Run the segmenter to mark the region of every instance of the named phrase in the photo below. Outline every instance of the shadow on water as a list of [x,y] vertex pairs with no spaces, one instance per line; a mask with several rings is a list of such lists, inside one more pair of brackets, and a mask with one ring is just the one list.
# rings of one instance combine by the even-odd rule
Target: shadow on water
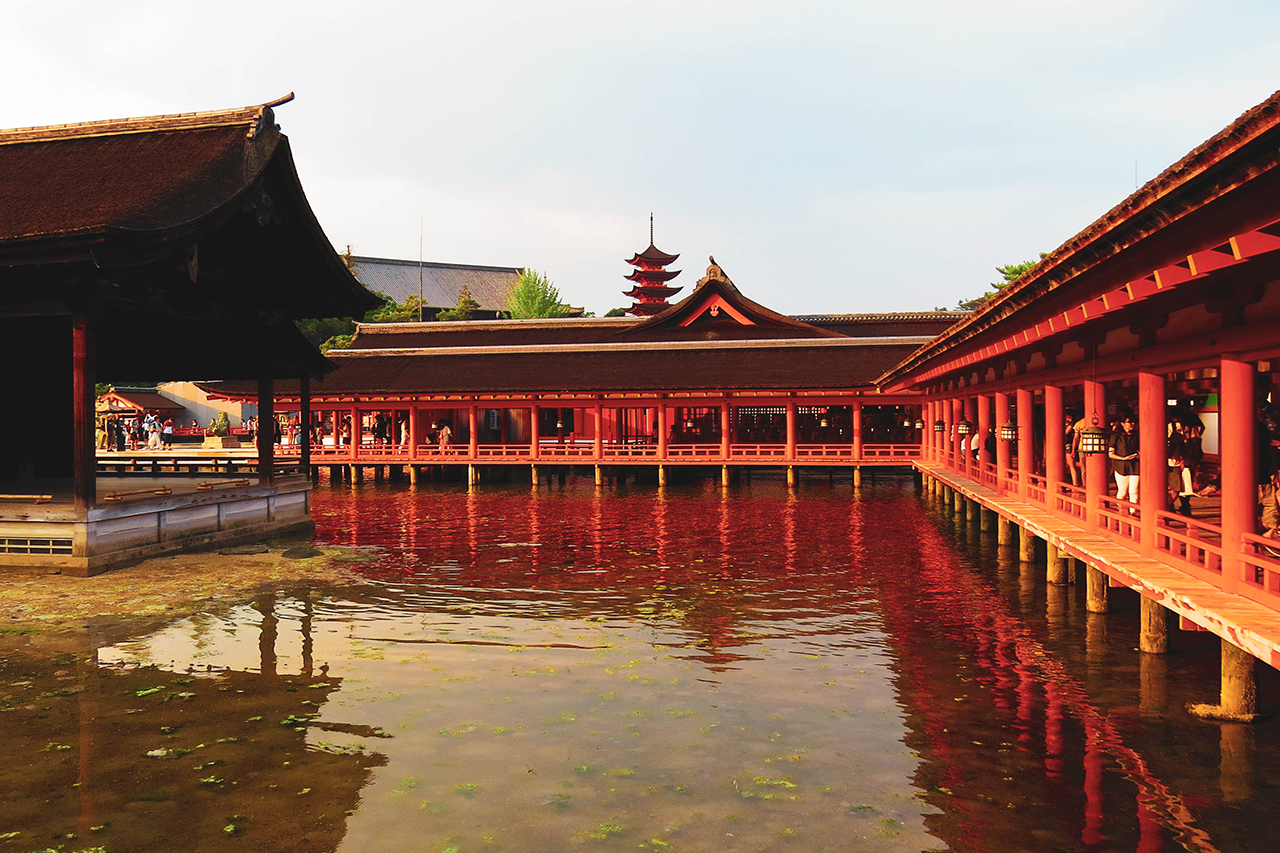
[[[1085,614],[1082,586],[1048,586],[1043,563],[1029,565],[918,494],[910,477],[880,476],[856,493],[847,477],[813,477],[791,491],[780,479],[757,476],[726,491],[712,483],[596,486],[571,476],[564,486],[336,485],[313,493],[318,541],[363,549],[361,588],[284,590],[248,605],[211,610],[121,642],[86,638],[73,650],[29,646],[0,660],[0,716],[10,727],[0,753],[7,797],[0,805],[0,838],[13,849],[172,850],[179,815],[190,824],[186,847],[403,851],[656,850],[1246,850],[1275,819],[1276,725],[1270,718],[1253,727],[1202,722],[1182,709],[1217,692],[1217,643],[1210,635],[1177,633],[1170,656],[1137,653],[1137,597],[1113,589],[1111,614]],[[1275,674],[1262,672],[1262,700],[1277,694]]]

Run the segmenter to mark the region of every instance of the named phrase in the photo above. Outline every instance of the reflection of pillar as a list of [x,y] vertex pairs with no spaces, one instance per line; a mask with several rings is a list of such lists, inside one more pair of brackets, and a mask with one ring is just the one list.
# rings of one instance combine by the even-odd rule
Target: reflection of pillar
[[1168,650],[1168,622],[1166,609],[1159,603],[1145,594],[1140,594],[1140,651],[1151,654],[1165,654]]
[[1107,617],[1103,614],[1094,612],[1086,613],[1086,635],[1085,639],[1086,651],[1086,660],[1091,667],[1098,664],[1105,658],[1107,642]]
[[1220,732],[1220,787],[1224,802],[1241,802],[1249,799],[1253,792],[1253,778],[1254,734],[1252,727],[1238,723],[1223,723]]
[[1044,685],[1046,702],[1045,715],[1045,761],[1046,775],[1053,779],[1060,778],[1063,767],[1062,753],[1063,741],[1063,701],[1056,684],[1049,682]]
[[787,502],[784,514],[784,534],[785,568],[788,573],[794,572],[797,546],[796,537],[796,523],[795,519],[796,509],[796,497],[793,491],[787,495]]
[[[277,674],[277,665],[276,644],[278,628],[278,620],[274,611],[276,601],[274,594],[265,594],[254,601],[252,607],[262,615],[260,627],[259,649],[260,653],[260,672],[264,675],[269,675],[273,676]],[[262,422],[260,415],[259,426]]]
[[1257,519],[1256,420],[1254,393],[1255,368],[1253,364],[1225,354],[1220,365],[1219,440],[1221,476],[1222,586],[1225,591],[1234,592],[1243,574],[1244,565],[1240,558],[1243,534],[1255,532]]
[[1046,620],[1050,635],[1056,638],[1060,637],[1066,624],[1067,609],[1067,591],[1065,587],[1060,585],[1049,585],[1046,589]]
[[93,826],[97,825],[92,769],[94,755],[94,725],[98,717],[98,695],[99,691],[98,652],[97,647],[89,650],[81,649],[77,659],[77,667],[80,676],[77,694],[77,701],[79,728],[77,789],[80,802],[80,811],[77,827],[81,837],[89,837]]
[[1140,712],[1145,716],[1162,718],[1168,703],[1167,680],[1167,657],[1147,654],[1139,657],[1140,673]]
[[1102,843],[1105,820],[1103,791],[1104,769],[1104,757],[1100,742],[1100,735],[1096,730],[1097,722],[1087,716],[1084,721],[1085,751],[1083,765],[1084,772],[1085,818],[1081,836],[1082,845],[1093,847]]
[[311,677],[313,670],[313,605],[310,590],[304,590],[302,594],[303,600],[303,613],[300,626],[302,637],[302,676]]

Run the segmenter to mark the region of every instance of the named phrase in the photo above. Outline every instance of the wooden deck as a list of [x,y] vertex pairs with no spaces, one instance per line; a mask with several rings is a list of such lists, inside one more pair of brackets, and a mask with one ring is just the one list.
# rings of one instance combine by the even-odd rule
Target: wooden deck
[[1144,556],[1117,539],[1087,530],[1045,510],[953,472],[940,464],[920,461],[915,466],[925,474],[949,486],[957,492],[1006,518],[1069,555],[1104,572],[1113,583],[1131,588],[1158,602],[1177,615],[1228,640],[1261,660],[1280,668],[1280,615],[1276,610],[1243,595],[1226,592],[1210,582],[1159,559]]

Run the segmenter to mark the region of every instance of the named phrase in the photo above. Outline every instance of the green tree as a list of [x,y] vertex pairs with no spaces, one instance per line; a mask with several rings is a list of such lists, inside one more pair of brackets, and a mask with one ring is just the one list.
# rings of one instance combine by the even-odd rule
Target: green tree
[[436,315],[436,319],[440,321],[464,321],[472,319],[473,313],[482,306],[472,297],[468,288],[464,285],[460,291],[458,304],[454,308],[440,310]]
[[507,297],[507,310],[511,318],[518,319],[553,317],[562,317],[568,315],[562,306],[559,291],[545,275],[530,269],[524,269],[519,280],[509,291]]
[[619,307],[610,309],[604,316],[607,317],[615,317],[626,316],[628,309]]
[[[958,303],[958,309],[966,311],[976,310],[996,296],[1002,290],[1019,279],[1039,263],[1039,260],[1029,260],[1024,262],[1007,264],[996,268],[1003,280],[994,282],[989,285],[991,289],[976,298],[966,300],[962,299]],[[1039,258],[1043,259],[1048,253],[1040,253]]]

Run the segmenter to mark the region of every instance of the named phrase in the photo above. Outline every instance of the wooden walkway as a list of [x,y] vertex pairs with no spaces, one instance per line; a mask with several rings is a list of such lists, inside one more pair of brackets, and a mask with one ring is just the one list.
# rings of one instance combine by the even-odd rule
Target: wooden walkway
[[1225,638],[1262,661],[1280,669],[1280,613],[1242,596],[1225,592],[1159,560],[1148,557],[1107,537],[1082,529],[1038,507],[1005,495],[934,463],[917,461],[916,466],[922,473],[947,485],[965,497],[997,513],[1069,555],[1102,571],[1115,583],[1131,588],[1163,605],[1167,609],[1204,629]]

